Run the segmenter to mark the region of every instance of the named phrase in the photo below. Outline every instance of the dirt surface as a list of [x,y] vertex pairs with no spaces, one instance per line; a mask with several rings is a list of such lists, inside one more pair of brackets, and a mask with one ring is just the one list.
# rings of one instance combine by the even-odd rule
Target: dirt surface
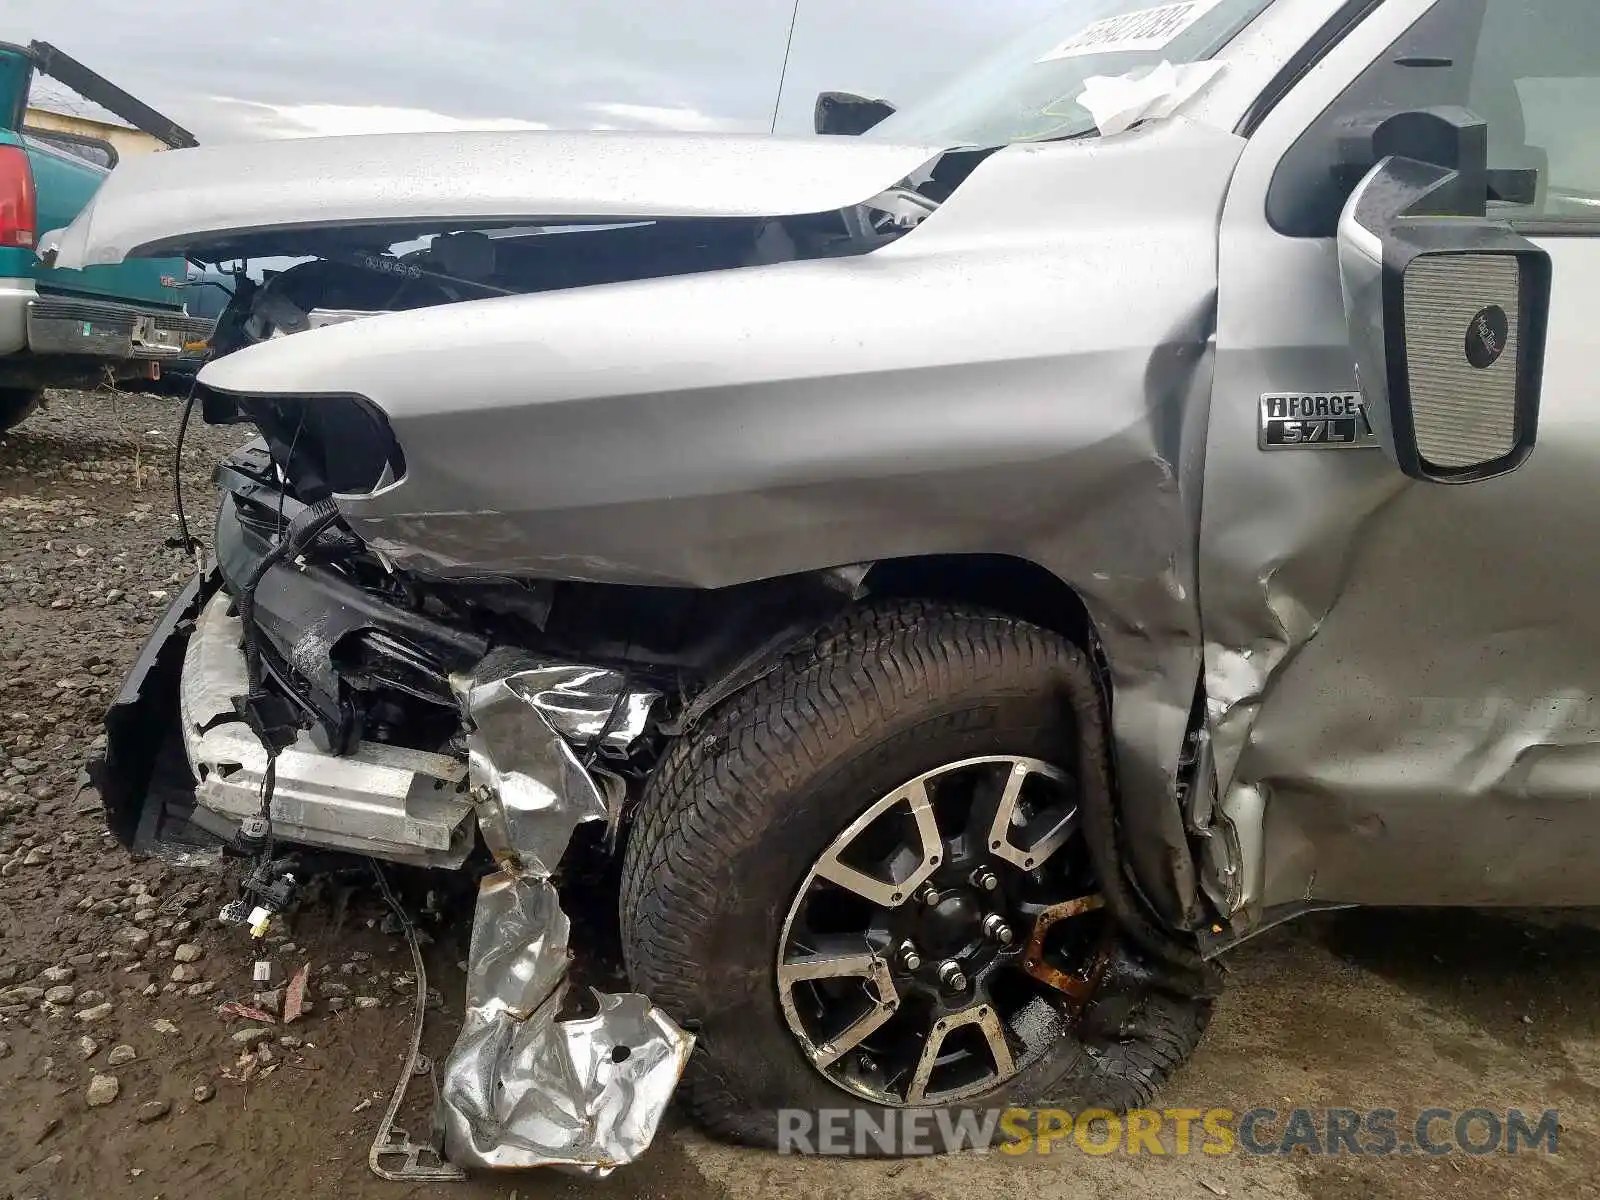
[[[645,1159],[601,1183],[539,1172],[429,1188],[382,1182],[367,1171],[366,1152],[399,1068],[414,1015],[410,953],[363,874],[328,881],[266,948],[281,978],[308,966],[312,1012],[289,1025],[219,1015],[223,1002],[255,1000],[254,952],[245,935],[214,920],[232,881],[153,860],[133,861],[104,833],[94,794],[80,791],[80,766],[100,733],[99,718],[150,625],[186,575],[182,555],[162,544],[175,530],[169,473],[180,402],[166,397],[65,394],[0,441],[0,1197],[478,1197],[591,1195],[699,1200],[779,1194],[918,1200],[997,1193],[1049,1197],[1524,1197],[1599,1195],[1600,939],[1594,914],[1338,913],[1264,935],[1232,957],[1229,987],[1201,1053],[1161,1099],[1169,1107],[1248,1109],[1305,1106],[1560,1110],[1559,1153],[1433,1157],[1086,1155],[1065,1142],[1050,1156],[977,1155],[897,1161],[806,1160],[712,1145],[674,1118]],[[466,928],[447,916],[425,924],[428,980],[438,991],[424,1048],[442,1056],[456,1032]],[[241,435],[194,424],[185,454],[187,508],[200,534],[210,527],[209,468]],[[407,1111],[414,1134],[425,1128],[425,1094]],[[402,878],[417,909],[427,882]]]

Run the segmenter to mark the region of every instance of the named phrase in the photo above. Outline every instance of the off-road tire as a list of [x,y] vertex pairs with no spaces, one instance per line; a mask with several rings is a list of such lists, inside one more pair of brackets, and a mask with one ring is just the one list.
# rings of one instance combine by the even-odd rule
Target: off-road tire
[[43,393],[34,389],[0,388],[0,434],[18,425],[30,415],[39,405]]
[[[698,1037],[677,1097],[697,1122],[716,1135],[747,1144],[775,1146],[778,1109],[870,1108],[823,1077],[805,1058],[782,1015],[774,975],[780,929],[800,882],[829,841],[881,795],[938,764],[988,754],[1030,755],[1074,766],[1085,789],[1111,786],[1102,722],[1089,664],[1069,641],[1035,625],[979,610],[912,601],[857,608],[786,656],[774,670],[721,705],[669,748],[642,796],[626,848],[620,901],[624,956],[632,983]],[[1047,1055],[990,1094],[964,1101],[962,1108],[1035,1105],[1122,1110],[1143,1105],[1197,1044],[1210,1016],[1210,999],[1146,986],[1087,1006],[1076,1028]]]

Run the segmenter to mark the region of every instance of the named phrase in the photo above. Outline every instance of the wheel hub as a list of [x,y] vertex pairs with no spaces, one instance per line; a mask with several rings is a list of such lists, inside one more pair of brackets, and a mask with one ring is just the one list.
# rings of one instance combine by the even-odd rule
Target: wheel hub
[[939,894],[937,903],[926,911],[917,924],[919,935],[915,940],[919,946],[924,946],[936,956],[945,957],[966,949],[981,938],[984,910],[975,897],[962,890],[953,890]]
[[808,1060],[835,1085],[875,1103],[900,1106],[948,1103],[994,1089],[1044,1055],[1076,1013],[1076,994],[1031,965],[1056,954],[1050,971],[1067,979],[1080,967],[1075,950],[1064,961],[1034,933],[1040,914],[1083,916],[1097,910],[1074,902],[1093,890],[1093,875],[1077,829],[1076,789],[1067,773],[1039,760],[998,756],[958,761],[924,774],[878,800],[826,847],[800,886],[782,929],[776,977],[785,1018]]

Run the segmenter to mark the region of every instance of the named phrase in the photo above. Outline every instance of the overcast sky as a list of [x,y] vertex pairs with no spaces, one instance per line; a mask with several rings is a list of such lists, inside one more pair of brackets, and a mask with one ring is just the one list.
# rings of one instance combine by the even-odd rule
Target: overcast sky
[[[203,143],[283,136],[399,130],[498,127],[767,129],[794,7],[791,0],[287,0],[248,4],[238,0],[165,0],[151,8],[117,0],[0,0],[0,41],[48,40],[194,132]],[[1059,0],[801,0],[777,129],[808,131],[815,93],[825,89],[853,90],[907,104],[1017,30],[1062,5]]]

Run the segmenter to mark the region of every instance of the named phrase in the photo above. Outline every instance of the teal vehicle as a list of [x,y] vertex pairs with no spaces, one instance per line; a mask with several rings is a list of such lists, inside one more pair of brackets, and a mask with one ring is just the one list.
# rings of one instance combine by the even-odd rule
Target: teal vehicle
[[47,231],[66,227],[87,204],[117,160],[111,146],[24,127],[30,86],[36,72],[50,73],[89,98],[174,146],[194,145],[193,137],[49,45],[36,42],[27,47],[0,43],[0,431],[17,424],[33,410],[44,387],[91,386],[108,378],[158,378],[162,362],[176,359],[208,336],[214,322],[187,315],[185,304],[186,264],[183,259],[138,260],[77,270],[45,268],[38,255],[40,237]]

